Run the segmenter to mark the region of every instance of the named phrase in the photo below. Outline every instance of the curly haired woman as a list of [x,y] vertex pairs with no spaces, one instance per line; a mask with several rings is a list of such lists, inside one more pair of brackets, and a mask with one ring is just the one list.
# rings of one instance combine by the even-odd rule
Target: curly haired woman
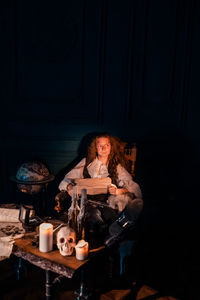
[[113,183],[108,187],[109,195],[106,195],[106,199],[104,199],[110,207],[121,212],[126,206],[129,202],[136,198],[140,199],[139,203],[143,204],[142,198],[142,194],[139,185],[133,181],[132,177],[127,170],[123,152],[120,146],[120,139],[111,135],[107,133],[102,133],[95,136],[92,140],[88,148],[87,153],[87,157],[82,159],[71,171],[66,174],[64,178],[59,185],[59,191],[67,191],[70,196],[72,195],[72,183],[73,179],[78,178],[103,178],[110,177]]

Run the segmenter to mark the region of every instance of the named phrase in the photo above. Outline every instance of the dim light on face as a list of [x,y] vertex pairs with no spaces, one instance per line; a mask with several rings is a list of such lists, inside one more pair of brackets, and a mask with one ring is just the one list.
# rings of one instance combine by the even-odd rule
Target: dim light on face
[[109,138],[103,137],[99,137],[101,138],[96,138],[96,145],[97,153],[99,158],[108,158],[109,155],[111,151],[111,144]]

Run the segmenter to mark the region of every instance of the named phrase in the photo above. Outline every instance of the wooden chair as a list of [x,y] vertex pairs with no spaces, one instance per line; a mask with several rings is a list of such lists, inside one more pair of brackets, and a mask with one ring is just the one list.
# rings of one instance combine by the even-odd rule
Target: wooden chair
[[135,177],[135,166],[137,151],[136,143],[122,143],[123,151],[124,151],[125,159],[127,160],[128,166],[128,170],[130,174],[134,177]]
[[[127,168],[129,172],[132,176],[134,179],[135,175],[135,167],[137,152],[137,148],[136,143],[131,143],[121,142],[121,149],[124,153],[125,157],[125,159],[127,162]],[[135,247],[136,243],[137,242],[133,240],[133,241],[126,240],[122,242],[121,242],[119,246],[120,260],[119,262],[120,266],[120,275],[124,274],[126,271],[126,260],[128,256],[131,256],[132,251],[133,253],[133,248]],[[113,266],[116,262],[112,259],[112,255],[110,258],[111,262],[111,272],[110,276],[112,277],[112,272]]]

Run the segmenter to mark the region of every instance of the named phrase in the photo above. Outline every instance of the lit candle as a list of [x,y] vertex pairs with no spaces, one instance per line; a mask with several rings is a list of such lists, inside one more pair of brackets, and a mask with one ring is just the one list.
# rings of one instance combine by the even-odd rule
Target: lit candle
[[75,247],[76,253],[76,259],[81,260],[83,260],[87,258],[88,256],[88,242],[84,241],[85,240],[80,240]]
[[49,223],[42,223],[39,227],[39,250],[42,252],[47,252],[52,251],[53,247],[53,225]]

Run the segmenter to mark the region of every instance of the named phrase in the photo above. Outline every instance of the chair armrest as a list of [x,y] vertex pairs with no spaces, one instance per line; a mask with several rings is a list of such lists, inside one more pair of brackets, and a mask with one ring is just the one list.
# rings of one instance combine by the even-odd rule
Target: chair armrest
[[63,191],[59,192],[57,195],[56,193],[55,200],[57,203],[57,204],[54,208],[54,210],[58,212],[59,214],[63,209],[62,204],[67,197],[68,196],[68,192],[67,191]]

